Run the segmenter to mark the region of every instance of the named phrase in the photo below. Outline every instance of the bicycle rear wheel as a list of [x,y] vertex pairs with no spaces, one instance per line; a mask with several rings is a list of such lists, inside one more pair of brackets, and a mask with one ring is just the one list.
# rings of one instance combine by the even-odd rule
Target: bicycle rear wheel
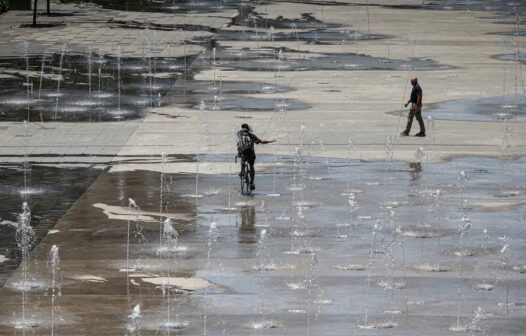
[[240,178],[241,192],[242,195],[246,195],[248,192],[248,187],[246,183],[246,178],[245,178],[247,174],[247,169],[246,164],[242,163]]
[[250,176],[249,167],[247,163],[243,161],[242,165],[240,177],[241,190],[241,194],[244,195],[249,196],[251,195],[251,191],[250,184],[251,186],[250,180]]
[[245,185],[246,195],[250,196],[252,192],[250,180],[250,170],[248,167],[246,164],[244,177]]

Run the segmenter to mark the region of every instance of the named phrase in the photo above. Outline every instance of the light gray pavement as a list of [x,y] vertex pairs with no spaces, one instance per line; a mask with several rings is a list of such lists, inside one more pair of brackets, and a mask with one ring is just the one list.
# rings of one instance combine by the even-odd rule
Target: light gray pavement
[[[429,152],[430,160],[438,160],[461,155],[500,155],[503,122],[470,122],[435,120],[435,131],[429,129],[427,138],[399,138],[397,134],[405,128],[406,112],[402,105],[408,98],[411,88],[408,82],[410,76],[417,75],[424,90],[424,119],[428,107],[434,103],[450,100],[512,93],[512,87],[516,84],[520,87],[525,68],[512,63],[493,59],[492,55],[514,51],[509,38],[487,34],[496,30],[496,25],[491,20],[481,19],[479,13],[469,12],[418,10],[411,11],[376,7],[369,7],[371,33],[386,34],[391,36],[388,40],[359,41],[358,52],[380,57],[406,59],[411,57],[430,58],[454,68],[447,70],[438,70],[413,72],[395,71],[311,71],[281,72],[280,83],[293,86],[294,91],[282,96],[311,104],[311,109],[287,112],[284,118],[273,112],[244,113],[240,112],[207,110],[205,114],[206,126],[204,130],[211,140],[209,151],[215,153],[228,153],[233,151],[232,142],[216,140],[228,138],[232,130],[243,121],[237,117],[247,114],[251,117],[248,121],[259,135],[265,130],[265,135],[279,139],[279,153],[293,153],[301,135],[299,129],[303,123],[307,128],[307,142],[321,139],[326,146],[328,156],[347,156],[347,142],[351,139],[356,147],[352,157],[364,159],[384,159],[387,136],[391,136],[396,144],[395,159],[414,160],[414,152],[418,147],[433,148]],[[185,115],[190,119],[171,119],[153,114],[146,118],[123,151],[126,155],[162,152],[193,153],[198,137],[199,113],[175,106],[167,106],[156,111],[169,115]],[[308,12],[327,22],[342,23],[366,32],[369,28],[362,7],[330,7],[314,6],[302,4],[277,3],[270,6],[256,7],[256,11],[266,13],[270,17],[281,15],[297,19],[301,13]],[[275,72],[247,72],[230,70],[221,72],[223,81],[240,80],[275,82]],[[222,46],[233,48],[281,47],[298,48],[297,42],[221,42]],[[525,131],[520,123],[513,123],[512,155],[522,156],[525,152]],[[302,45],[301,50],[332,52],[336,53],[354,51],[354,46],[342,45]],[[213,80],[213,71],[199,73],[196,79]],[[275,149],[269,146],[260,148],[261,152],[274,153]],[[284,53],[287,58],[297,57],[295,53]],[[525,37],[517,37],[518,46]]]
[[[40,156],[43,161],[51,160],[76,162],[79,156],[93,156],[93,160],[99,160],[98,155],[103,156],[99,159],[106,160],[116,154],[127,142],[138,126],[138,120],[116,123],[88,123],[84,124],[72,123],[28,123],[27,128],[21,123],[7,123],[6,128],[2,133],[2,145],[0,149],[0,153],[3,157],[3,161],[16,160],[23,160],[23,155]],[[50,154],[49,158],[44,157]]]

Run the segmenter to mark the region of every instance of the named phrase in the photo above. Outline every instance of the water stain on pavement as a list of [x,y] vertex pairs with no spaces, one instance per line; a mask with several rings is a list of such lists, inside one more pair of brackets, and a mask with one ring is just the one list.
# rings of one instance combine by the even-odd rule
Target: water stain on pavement
[[521,92],[517,95],[510,95],[478,98],[449,101],[433,104],[430,108],[426,109],[425,113],[435,119],[471,121],[499,121],[520,122],[526,120],[526,99]]
[[117,58],[90,53],[84,54],[68,54],[46,53],[41,56],[28,56],[27,61],[23,58],[0,58],[0,74],[9,75],[0,82],[0,121],[19,121],[26,120],[43,122],[48,121],[116,121],[143,117],[146,108],[158,105],[161,98],[177,79],[181,77],[195,57],[167,58],[146,57],[142,59],[130,58]]

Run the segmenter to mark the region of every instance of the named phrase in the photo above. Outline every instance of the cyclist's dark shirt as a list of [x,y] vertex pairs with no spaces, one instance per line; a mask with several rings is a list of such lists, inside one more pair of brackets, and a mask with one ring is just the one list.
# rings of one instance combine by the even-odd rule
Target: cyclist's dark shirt
[[253,151],[254,149],[254,144],[260,144],[261,142],[261,141],[255,134],[251,133],[249,133],[249,135],[252,141],[251,148]]
[[416,104],[418,101],[418,95],[422,95],[422,90],[419,84],[417,83],[413,88],[412,90],[410,99],[411,103]]
[[249,135],[251,139],[251,146],[250,148],[243,151],[244,152],[239,152],[239,154],[243,160],[253,165],[255,161],[256,157],[255,151],[254,148],[254,144],[259,144],[262,142],[256,135],[249,132],[244,129],[243,129],[239,132],[248,132]]

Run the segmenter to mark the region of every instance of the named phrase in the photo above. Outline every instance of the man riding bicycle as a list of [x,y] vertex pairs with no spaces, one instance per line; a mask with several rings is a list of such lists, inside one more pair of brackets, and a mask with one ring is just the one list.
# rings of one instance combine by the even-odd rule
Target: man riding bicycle
[[263,140],[259,139],[256,135],[252,133],[252,130],[249,125],[245,123],[241,125],[241,130],[239,130],[237,134],[238,148],[238,155],[241,159],[241,170],[240,177],[244,169],[244,165],[248,163],[250,170],[250,186],[251,190],[255,190],[255,173],[254,164],[256,159],[256,155],[254,149],[254,144],[267,144],[276,142],[276,140]]

